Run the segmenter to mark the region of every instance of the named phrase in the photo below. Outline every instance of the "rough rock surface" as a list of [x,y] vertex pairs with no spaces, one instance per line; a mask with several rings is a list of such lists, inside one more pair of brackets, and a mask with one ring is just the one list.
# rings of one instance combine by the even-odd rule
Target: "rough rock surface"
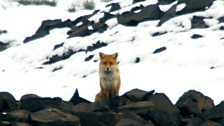
[[190,90],[184,93],[174,105],[164,93],[155,93],[155,91],[146,91],[138,89],[134,89],[127,92],[123,95],[112,99],[109,105],[97,103],[93,103],[79,96],[77,89],[69,101],[65,101],[60,98],[39,97],[38,95],[30,94],[25,95],[18,101],[8,92],[0,92],[0,125],[32,126],[40,125],[41,126],[90,126],[220,126],[224,125],[224,101],[217,105],[214,105],[213,100],[200,92],[194,90]]

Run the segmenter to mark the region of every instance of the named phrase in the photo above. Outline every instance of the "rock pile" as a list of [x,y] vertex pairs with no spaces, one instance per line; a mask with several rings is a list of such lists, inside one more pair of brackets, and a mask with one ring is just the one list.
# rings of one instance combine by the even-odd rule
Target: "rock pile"
[[184,93],[179,99],[175,105],[174,105],[164,93],[156,93],[153,91],[145,91],[137,89],[132,90],[127,92],[123,95],[112,99],[109,105],[96,103],[92,103],[85,99],[80,97],[77,90],[69,101],[65,101],[58,97],[53,98],[45,97],[40,97],[34,94],[29,94],[22,96],[18,102],[9,92],[0,92],[0,125],[7,126],[81,126],[151,126],[224,126],[224,101],[215,106],[212,99],[195,90],[190,90]]
[[[108,12],[99,10],[95,10],[92,14],[86,15],[81,16],[74,20],[73,21],[69,19],[65,21],[63,21],[60,19],[51,20],[47,20],[43,21],[41,25],[37,30],[35,34],[29,37],[25,38],[24,43],[30,42],[31,41],[45,36],[49,34],[49,31],[55,28],[71,28],[67,33],[69,38],[74,37],[82,37],[90,35],[97,32],[100,33],[106,31],[108,27],[107,20],[114,18],[117,20],[117,23],[126,26],[136,26],[140,23],[146,21],[155,20],[159,20],[158,26],[160,26],[167,21],[175,17],[182,15],[205,10],[213,4],[214,0],[158,0],[158,3],[145,6],[138,3],[146,0],[134,0],[131,10],[120,13],[119,12],[115,13],[117,14],[113,13],[122,9],[119,3],[112,3],[105,6],[106,8],[110,8]],[[196,28],[200,27],[205,28],[207,27],[203,19],[210,17],[194,17],[192,20],[192,28]],[[171,6],[168,10],[164,11],[160,10],[160,5],[168,5],[176,1],[176,3]],[[99,17],[99,15],[104,15],[97,21],[93,21],[92,19],[94,16]],[[217,21],[223,22],[223,16]],[[178,6],[184,6],[182,9]]]
[[[87,15],[83,15],[73,20],[68,19],[64,21],[60,19],[54,19],[44,20],[36,31],[33,35],[24,39],[24,44],[32,41],[49,35],[51,30],[62,28],[68,28],[67,35],[69,39],[75,37],[85,37],[91,35],[95,33],[101,33],[106,31],[117,25],[121,25],[129,27],[134,27],[143,22],[148,21],[158,21],[157,27],[161,27],[166,22],[176,17],[191,13],[192,17],[190,20],[191,29],[201,28],[199,29],[211,27],[206,21],[210,20],[217,21],[220,25],[219,29],[222,30],[224,29],[222,22],[224,22],[224,16],[214,17],[202,15],[198,15],[197,12],[204,11],[210,8],[215,1],[213,0],[158,0],[158,2],[153,4],[145,4],[144,1],[146,0],[133,0],[133,3],[125,8],[123,8],[121,3],[110,3],[106,5],[104,9],[100,10],[96,10],[91,13]],[[70,48],[66,50],[61,54],[57,54],[47,57],[46,56],[46,61],[41,64],[45,65],[52,64],[61,61],[65,60],[79,52],[89,52],[93,51],[102,47],[108,46],[108,43],[100,40],[96,40],[93,45],[79,49],[74,48]],[[159,31],[152,34],[152,38],[158,36],[168,33],[168,31]],[[55,46],[54,51],[58,48],[63,47],[64,41],[60,44]],[[161,52],[166,50],[166,46],[160,49],[155,51],[155,53]],[[196,39],[203,37],[203,36],[199,34],[191,38]],[[89,56],[91,57],[86,57],[85,61],[89,61],[94,56]],[[112,27],[110,23],[107,23],[112,21],[111,20],[115,22]],[[169,6],[169,8],[165,9],[161,6]],[[5,46],[0,44],[0,49]],[[178,24],[182,27],[184,27],[182,23]],[[137,59],[137,63],[141,60]]]

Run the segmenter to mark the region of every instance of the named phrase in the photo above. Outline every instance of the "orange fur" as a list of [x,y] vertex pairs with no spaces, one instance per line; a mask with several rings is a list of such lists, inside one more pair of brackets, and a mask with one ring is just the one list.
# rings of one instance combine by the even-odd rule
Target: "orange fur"
[[100,85],[101,91],[97,94],[95,98],[95,102],[97,102],[109,104],[109,100],[114,97],[117,96],[119,96],[120,84],[120,75],[118,67],[117,59],[118,53],[111,54],[107,54],[99,53],[100,57],[99,72],[100,81]]

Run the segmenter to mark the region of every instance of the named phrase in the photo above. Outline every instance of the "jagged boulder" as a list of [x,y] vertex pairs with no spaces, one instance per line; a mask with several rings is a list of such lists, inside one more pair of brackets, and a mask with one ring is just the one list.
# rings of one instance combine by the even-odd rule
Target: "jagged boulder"
[[43,110],[42,110],[32,113],[31,116],[32,123],[33,125],[46,126],[79,126],[80,124],[80,120],[78,116],[77,118],[77,116],[66,113],[63,112],[57,109],[53,108],[48,108]]
[[158,0],[158,3],[161,5],[171,4],[173,2],[177,0]]
[[17,105],[17,102],[13,95],[8,92],[0,92],[0,112],[10,111],[16,109]]
[[221,124],[224,124],[224,101],[221,102],[221,103],[212,108],[208,110],[203,112],[203,116],[207,119],[210,120],[215,121]]
[[0,30],[0,36],[1,34],[5,34],[9,31],[5,30]]
[[[213,0],[178,0],[178,3],[175,4],[170,7],[165,13],[160,20],[158,24],[158,26],[160,26],[167,21],[177,16],[198,11],[200,11],[204,10],[208,7],[209,7],[213,4]],[[199,28],[197,27],[203,28],[208,27],[203,23],[205,22],[201,21],[201,18],[194,17],[192,20],[192,28]],[[180,4],[184,4],[186,6],[183,9],[179,10],[177,10],[177,6],[182,5]],[[197,19],[194,19],[195,18]]]
[[118,3],[112,3],[107,5],[106,6],[106,7],[110,7],[109,13],[110,12],[116,11],[120,9],[121,9],[120,4]]
[[0,41],[0,51],[2,51],[8,48],[9,44],[10,43],[7,43]]
[[91,102],[79,96],[78,88],[77,90],[76,88],[75,92],[69,101],[70,102],[74,104],[75,105],[81,103],[89,103]]
[[131,90],[125,93],[125,95],[124,93],[122,97],[124,97],[128,99],[133,102],[141,101],[143,98],[147,93],[147,92],[136,88],[136,89]]
[[42,21],[41,25],[37,30],[34,35],[30,36],[31,37],[26,37],[23,42],[26,43],[31,41],[37,39],[41,38],[49,34],[50,32],[50,30],[57,28],[71,27],[71,21],[69,20],[67,20],[64,22],[63,23],[61,19],[56,19],[54,20],[46,20]]
[[31,111],[29,112],[34,112],[45,109],[45,108],[49,108],[49,107],[53,108],[57,108],[59,107],[61,102],[62,102],[62,99],[57,97],[55,98],[51,98],[45,97],[47,98],[30,98],[22,99],[20,102],[20,108],[26,110]]
[[205,10],[207,8],[205,7],[210,7],[213,3],[214,0],[178,0],[178,4],[184,4],[186,5],[185,8],[178,12],[180,14],[184,14],[193,12]]
[[149,112],[148,110],[147,120],[152,120],[152,122],[156,125],[165,126],[169,125],[170,126],[179,126],[181,125],[181,121],[179,113],[180,113],[179,109],[175,106],[173,104],[165,94],[161,93],[156,93],[156,94],[149,96],[150,97],[146,98],[154,104],[154,107],[150,108]]
[[[0,114],[0,125],[30,126],[71,126],[80,126],[78,125],[87,126],[143,126],[220,126],[224,125],[224,101],[214,107],[212,99],[195,90],[190,90],[182,95],[177,102],[175,106],[164,93],[155,93],[155,91],[146,91],[138,89],[134,89],[124,93],[124,95],[115,97],[111,100],[109,105],[98,103],[92,103],[79,96],[78,90],[76,90],[70,101],[64,101],[60,98],[56,98],[40,97],[34,94],[28,94],[21,97],[20,101],[15,101],[10,93],[6,92],[0,93],[0,104],[2,100],[7,103],[7,106],[11,106],[9,101],[14,101],[11,108],[4,109]],[[4,100],[8,98],[14,100]]]
[[177,14],[176,9],[178,4],[175,4],[169,8],[164,14],[160,20],[157,26],[160,26],[167,21],[177,16]]
[[6,116],[6,118],[5,116],[6,120],[11,121],[15,121],[15,119],[18,123],[19,121],[22,122],[30,121],[30,112],[25,110],[19,109],[18,110],[14,110],[9,112]]
[[151,20],[157,20],[161,18],[163,14],[163,12],[162,12],[157,4],[153,4],[155,5],[149,5],[145,7],[141,6],[139,7],[137,11],[135,9],[131,11],[125,12],[117,16],[118,23],[123,25],[130,26],[135,26],[139,24],[141,22]]
[[199,92],[194,90],[189,90],[189,91],[184,93],[178,100],[176,104],[176,106],[180,109],[181,113],[183,116],[196,115],[201,116],[202,112],[212,108],[214,107],[214,103],[212,99],[207,96],[206,96]]
[[191,27],[192,29],[197,28],[208,28],[209,26],[205,23],[204,19],[207,19],[205,17],[201,16],[193,16],[192,20],[191,21]]

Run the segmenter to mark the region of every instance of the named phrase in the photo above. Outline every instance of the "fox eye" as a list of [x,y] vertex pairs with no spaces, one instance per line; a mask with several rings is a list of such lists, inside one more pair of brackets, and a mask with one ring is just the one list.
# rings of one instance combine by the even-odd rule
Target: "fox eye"
[[110,65],[112,65],[112,62],[109,62]]

